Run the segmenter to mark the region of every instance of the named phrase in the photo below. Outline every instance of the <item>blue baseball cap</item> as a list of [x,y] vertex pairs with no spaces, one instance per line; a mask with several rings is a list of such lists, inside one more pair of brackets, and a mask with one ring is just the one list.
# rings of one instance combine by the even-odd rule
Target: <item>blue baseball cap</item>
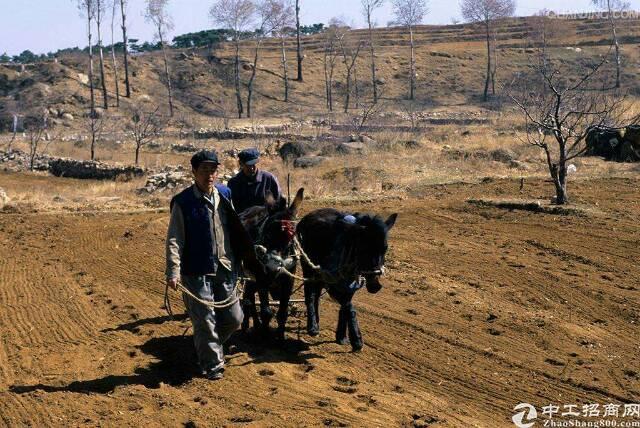
[[258,162],[260,154],[256,148],[250,148],[242,151],[238,154],[238,158],[241,163],[248,165],[254,165]]
[[201,150],[192,156],[191,160],[191,164],[193,169],[197,169],[200,164],[204,162],[212,162],[219,166],[219,162],[217,154],[215,151],[205,150]]

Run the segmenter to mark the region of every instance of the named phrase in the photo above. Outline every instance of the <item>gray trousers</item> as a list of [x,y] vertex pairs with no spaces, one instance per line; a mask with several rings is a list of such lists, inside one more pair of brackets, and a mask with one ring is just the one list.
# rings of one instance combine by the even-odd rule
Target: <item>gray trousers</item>
[[[183,293],[183,298],[187,311],[192,323],[194,342],[199,364],[203,372],[222,368],[225,362],[224,358],[223,345],[235,330],[240,329],[244,315],[239,301],[227,308],[214,310],[209,308]],[[236,272],[231,272],[221,265],[218,265],[216,276],[182,276],[183,285],[201,299],[220,301],[230,296],[236,283],[237,276]]]

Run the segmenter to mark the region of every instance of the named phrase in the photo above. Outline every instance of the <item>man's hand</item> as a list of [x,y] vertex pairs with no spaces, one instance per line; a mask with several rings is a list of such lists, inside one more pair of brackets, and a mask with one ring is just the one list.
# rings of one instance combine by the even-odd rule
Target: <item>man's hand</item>
[[178,290],[178,279],[176,278],[168,278],[167,281],[167,286],[173,289],[174,290]]

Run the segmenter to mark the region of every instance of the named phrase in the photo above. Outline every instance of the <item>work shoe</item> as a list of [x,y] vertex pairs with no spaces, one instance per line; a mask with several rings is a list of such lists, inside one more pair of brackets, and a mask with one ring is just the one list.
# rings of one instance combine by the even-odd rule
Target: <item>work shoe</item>
[[224,375],[224,367],[222,367],[222,368],[210,370],[205,373],[204,376],[209,380],[218,380],[223,379]]

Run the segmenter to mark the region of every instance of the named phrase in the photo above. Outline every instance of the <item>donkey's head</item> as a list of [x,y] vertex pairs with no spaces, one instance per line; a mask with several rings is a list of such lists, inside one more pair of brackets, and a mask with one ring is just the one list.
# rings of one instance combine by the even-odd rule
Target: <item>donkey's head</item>
[[288,270],[292,270],[296,264],[296,260],[293,255],[293,240],[295,233],[295,222],[303,200],[304,189],[300,188],[290,206],[287,207],[284,197],[277,201],[269,200],[264,207],[254,207],[250,209],[254,211],[251,216],[262,219],[256,223],[252,235],[253,236],[258,254],[265,264],[266,268],[271,272],[277,272],[283,267]]
[[383,287],[379,280],[384,271],[385,256],[388,248],[387,237],[389,231],[394,225],[397,218],[397,214],[393,214],[385,221],[376,216],[357,214],[355,216],[356,221],[352,224],[345,224],[346,229],[356,243],[354,247],[357,253],[355,257],[356,261],[356,273],[364,277],[366,281],[366,288],[371,293],[377,293]]

